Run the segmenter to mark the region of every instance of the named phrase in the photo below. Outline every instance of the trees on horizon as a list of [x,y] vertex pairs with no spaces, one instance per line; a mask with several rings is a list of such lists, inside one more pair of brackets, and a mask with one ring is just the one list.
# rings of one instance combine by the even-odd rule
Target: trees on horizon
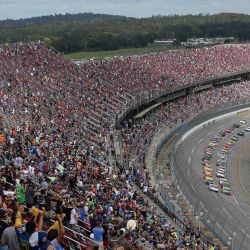
[[121,16],[117,16],[87,13],[55,15],[16,20],[8,20],[0,21],[0,43],[5,43],[23,41],[30,41],[39,40],[44,41],[59,51],[67,53],[78,51],[111,50],[122,48],[143,47],[157,39],[166,39],[175,38],[181,41],[185,41],[189,38],[208,37],[236,37],[241,41],[249,40],[250,36],[250,15],[228,13],[224,13],[215,15],[189,15],[181,16],[177,15],[167,16],[154,16],[147,18],[130,18]]

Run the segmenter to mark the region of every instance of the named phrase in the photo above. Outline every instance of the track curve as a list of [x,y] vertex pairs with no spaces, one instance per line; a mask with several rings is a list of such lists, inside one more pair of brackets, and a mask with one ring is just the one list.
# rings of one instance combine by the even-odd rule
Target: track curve
[[[175,157],[180,160],[175,165],[177,172],[182,173],[182,178],[178,179],[177,173],[176,178],[182,192],[189,202],[196,214],[200,216],[203,222],[209,227],[213,228],[218,236],[226,243],[233,244],[233,249],[248,250],[250,243],[250,164],[250,132],[240,139],[238,143],[233,146],[232,150],[229,154],[227,160],[227,178],[233,192],[233,196],[227,196],[221,193],[216,193],[208,191],[208,186],[204,183],[202,171],[201,160],[204,150],[210,139],[213,135],[240,120],[245,119],[249,122],[245,125],[242,125],[237,131],[233,131],[229,137],[248,126],[250,127],[250,114],[236,115],[215,122],[209,126],[205,127],[194,132],[179,145]],[[219,142],[218,147],[222,146],[228,138],[224,138]],[[188,183],[189,188],[185,188],[183,183]],[[215,158],[212,163],[215,167]],[[216,149],[214,154],[217,154]],[[193,195],[189,193],[192,191]]]

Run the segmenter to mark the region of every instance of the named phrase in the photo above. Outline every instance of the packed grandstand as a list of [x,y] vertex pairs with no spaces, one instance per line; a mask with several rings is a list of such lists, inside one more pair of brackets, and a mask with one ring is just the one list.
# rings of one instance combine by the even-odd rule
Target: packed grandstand
[[[200,237],[200,232],[188,223],[181,229],[174,225],[168,216],[145,198],[150,190],[157,198],[157,188],[152,184],[150,175],[145,166],[145,155],[155,133],[165,125],[171,129],[194,115],[223,104],[249,98],[250,92],[250,82],[239,82],[231,85],[192,94],[161,105],[156,109],[145,116],[142,122],[122,128],[122,147],[125,166],[135,157],[138,162],[133,170],[124,167],[119,169],[109,161],[113,151],[115,124],[118,116],[129,107],[130,103],[143,93],[151,90],[170,91],[206,79],[249,69],[250,63],[250,45],[213,47],[108,59],[77,65],[62,55],[38,42],[4,45],[0,46],[0,90],[1,124],[0,148],[1,152],[0,225],[1,249],[163,249],[220,249],[220,245],[204,244]],[[137,225],[133,229],[127,226],[128,220],[135,220]]]

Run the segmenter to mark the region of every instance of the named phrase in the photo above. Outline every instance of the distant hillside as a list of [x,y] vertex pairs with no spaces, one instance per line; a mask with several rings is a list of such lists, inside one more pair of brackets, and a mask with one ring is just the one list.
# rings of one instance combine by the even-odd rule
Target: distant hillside
[[35,24],[44,24],[52,22],[69,21],[93,21],[109,19],[126,19],[127,17],[115,15],[99,14],[88,13],[84,13],[72,14],[67,13],[65,14],[59,14],[43,16],[16,20],[10,19],[0,21],[0,27],[13,26],[17,26]]
[[180,41],[185,41],[189,38],[194,37],[236,37],[241,41],[245,41],[250,39],[250,15],[228,13],[224,13],[213,15],[187,15],[181,16],[177,15],[167,16],[153,16],[149,18],[129,18],[121,16],[117,16],[87,13],[79,14],[72,14],[48,16],[17,20],[10,20],[0,21],[0,43],[23,41],[28,41],[41,40],[61,51],[67,53],[78,51],[111,50],[122,48],[141,47],[145,47],[148,43],[152,43],[156,39],[162,39],[175,38]]

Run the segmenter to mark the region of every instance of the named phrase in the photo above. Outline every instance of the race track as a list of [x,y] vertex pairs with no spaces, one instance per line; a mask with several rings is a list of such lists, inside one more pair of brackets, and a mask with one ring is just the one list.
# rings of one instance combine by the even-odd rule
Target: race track
[[[176,156],[179,160],[179,164],[175,164],[176,172],[181,171],[189,184],[189,188],[184,188],[180,186],[182,193],[187,197],[195,212],[208,227],[213,228],[218,236],[222,237],[224,242],[233,244],[233,249],[241,250],[250,250],[250,240],[250,132],[246,132],[245,136],[240,138],[239,142],[234,144],[233,148],[228,154],[226,167],[227,169],[227,179],[232,191],[233,195],[229,196],[220,192],[216,193],[208,190],[208,185],[204,184],[203,173],[203,167],[201,163],[202,156],[204,155],[204,150],[208,144],[211,138],[219,132],[225,129],[234,123],[243,119],[247,120],[247,124],[243,125],[239,128],[228,134],[220,140],[214,151],[212,163],[214,169],[217,156],[216,155],[223,146],[231,137],[247,127],[250,127],[250,115],[245,114],[243,115],[236,115],[229,117],[211,124],[194,132],[181,143],[176,151]],[[183,184],[183,179],[178,179],[178,175],[176,174],[177,183],[182,182]],[[214,179],[217,185],[219,179],[214,174]]]

